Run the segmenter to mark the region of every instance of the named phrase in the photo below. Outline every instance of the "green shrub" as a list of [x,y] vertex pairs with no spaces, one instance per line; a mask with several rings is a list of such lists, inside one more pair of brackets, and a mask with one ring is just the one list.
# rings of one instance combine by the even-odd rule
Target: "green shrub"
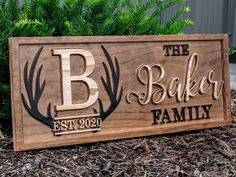
[[236,48],[230,48],[229,53],[229,55],[232,55],[236,53]]
[[184,3],[186,0],[149,0],[145,3],[141,0],[65,0],[64,1],[58,0],[24,0],[22,7],[18,4],[18,0],[0,0],[0,119],[5,118],[10,118],[11,111],[10,110],[9,72],[8,59],[8,38],[12,36],[55,36],[68,35],[72,36],[83,35],[130,35],[173,34],[180,34],[184,28],[193,23],[190,19],[178,20],[179,17],[190,10],[188,7],[181,7],[165,24],[161,24],[160,15],[167,9],[179,3]]

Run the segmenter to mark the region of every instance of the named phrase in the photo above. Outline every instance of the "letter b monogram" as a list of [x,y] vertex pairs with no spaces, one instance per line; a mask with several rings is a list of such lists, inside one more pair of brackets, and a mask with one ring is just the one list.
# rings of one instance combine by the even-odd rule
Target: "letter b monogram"
[[[56,108],[57,111],[72,110],[79,109],[83,109],[88,107],[94,104],[98,98],[98,86],[96,82],[92,79],[87,76],[91,75],[94,69],[95,65],[95,61],[93,56],[89,51],[81,49],[60,49],[56,50],[53,50],[53,55],[60,55],[61,57],[61,67],[62,73],[61,75],[62,79],[63,105],[57,105]],[[72,104],[72,94],[71,83],[75,81],[81,81],[85,83],[88,87],[89,92],[89,96],[86,102],[81,103],[77,104]],[[78,76],[71,76],[70,57],[73,54],[80,55],[84,57],[85,61],[85,69],[84,73]]]

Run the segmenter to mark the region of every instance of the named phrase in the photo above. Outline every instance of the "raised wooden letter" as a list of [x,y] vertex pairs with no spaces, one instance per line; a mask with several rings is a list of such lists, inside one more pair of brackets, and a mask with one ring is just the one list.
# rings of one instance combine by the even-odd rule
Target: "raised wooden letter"
[[[56,111],[60,111],[76,109],[81,109],[86,108],[94,104],[98,98],[98,87],[96,82],[92,79],[88,77],[93,71],[94,70],[95,62],[93,55],[88,51],[81,49],[60,49],[56,50],[53,50],[53,54],[56,55],[60,55],[61,57],[61,63],[62,77],[61,75],[62,80],[62,84],[63,90],[62,88],[63,94],[63,105],[57,105],[56,107]],[[86,102],[78,104],[72,104],[72,97],[71,82],[73,81],[82,81],[87,84],[89,91],[89,96]],[[71,76],[70,57],[70,55],[75,55],[75,54],[84,56],[85,62],[85,70],[83,74],[78,76]]]

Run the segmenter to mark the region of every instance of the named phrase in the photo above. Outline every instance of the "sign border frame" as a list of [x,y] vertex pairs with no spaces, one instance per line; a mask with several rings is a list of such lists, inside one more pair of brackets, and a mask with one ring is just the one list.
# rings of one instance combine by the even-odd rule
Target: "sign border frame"
[[[12,119],[14,150],[17,151],[21,151],[54,147],[97,142],[131,138],[137,137],[141,137],[182,132],[198,130],[232,125],[231,109],[230,104],[230,88],[229,69],[228,46],[228,34],[195,34],[191,35],[161,35],[121,36],[81,36],[49,37],[13,37],[9,38],[9,58],[10,72],[11,94]],[[163,127],[159,127],[155,129],[145,129],[145,128],[133,131],[129,131],[129,136],[125,131],[114,136],[114,134],[106,135],[97,135],[92,138],[78,142],[78,138],[71,139],[65,142],[63,140],[47,142],[24,144],[23,133],[23,117],[21,111],[21,104],[14,104],[21,102],[20,90],[17,92],[12,90],[21,89],[20,84],[19,57],[19,53],[17,53],[20,45],[29,44],[61,44],[96,43],[113,43],[136,42],[164,42],[209,41],[217,41],[218,39],[221,43],[222,49],[222,58],[223,78],[225,83],[223,89],[223,93],[224,119],[220,121],[211,120],[206,124],[205,122],[196,124],[195,122],[185,125],[170,125]]]

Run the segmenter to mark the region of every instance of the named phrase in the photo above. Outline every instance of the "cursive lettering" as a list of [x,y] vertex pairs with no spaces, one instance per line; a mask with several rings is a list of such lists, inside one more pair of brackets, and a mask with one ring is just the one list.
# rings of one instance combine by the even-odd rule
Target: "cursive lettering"
[[[145,91],[137,92],[132,91],[128,91],[126,97],[126,101],[131,104],[132,100],[132,96],[136,97],[139,104],[146,105],[151,102],[154,104],[158,104],[162,102],[167,96],[171,98],[175,97],[178,102],[185,101],[183,102],[188,102],[191,98],[196,96],[200,94],[203,94],[207,92],[212,88],[212,96],[215,100],[219,98],[222,92],[224,82],[223,80],[217,81],[213,79],[214,74],[214,70],[209,70],[206,75],[201,77],[199,81],[194,80],[194,77],[197,71],[198,63],[198,57],[197,53],[194,53],[189,56],[186,68],[185,78],[183,82],[180,81],[179,77],[174,77],[169,80],[166,86],[161,83],[165,75],[164,67],[158,64],[146,65],[142,65],[138,68],[137,73],[138,80],[141,84],[146,86]],[[157,69],[159,73],[158,76],[154,76],[154,70]]]

